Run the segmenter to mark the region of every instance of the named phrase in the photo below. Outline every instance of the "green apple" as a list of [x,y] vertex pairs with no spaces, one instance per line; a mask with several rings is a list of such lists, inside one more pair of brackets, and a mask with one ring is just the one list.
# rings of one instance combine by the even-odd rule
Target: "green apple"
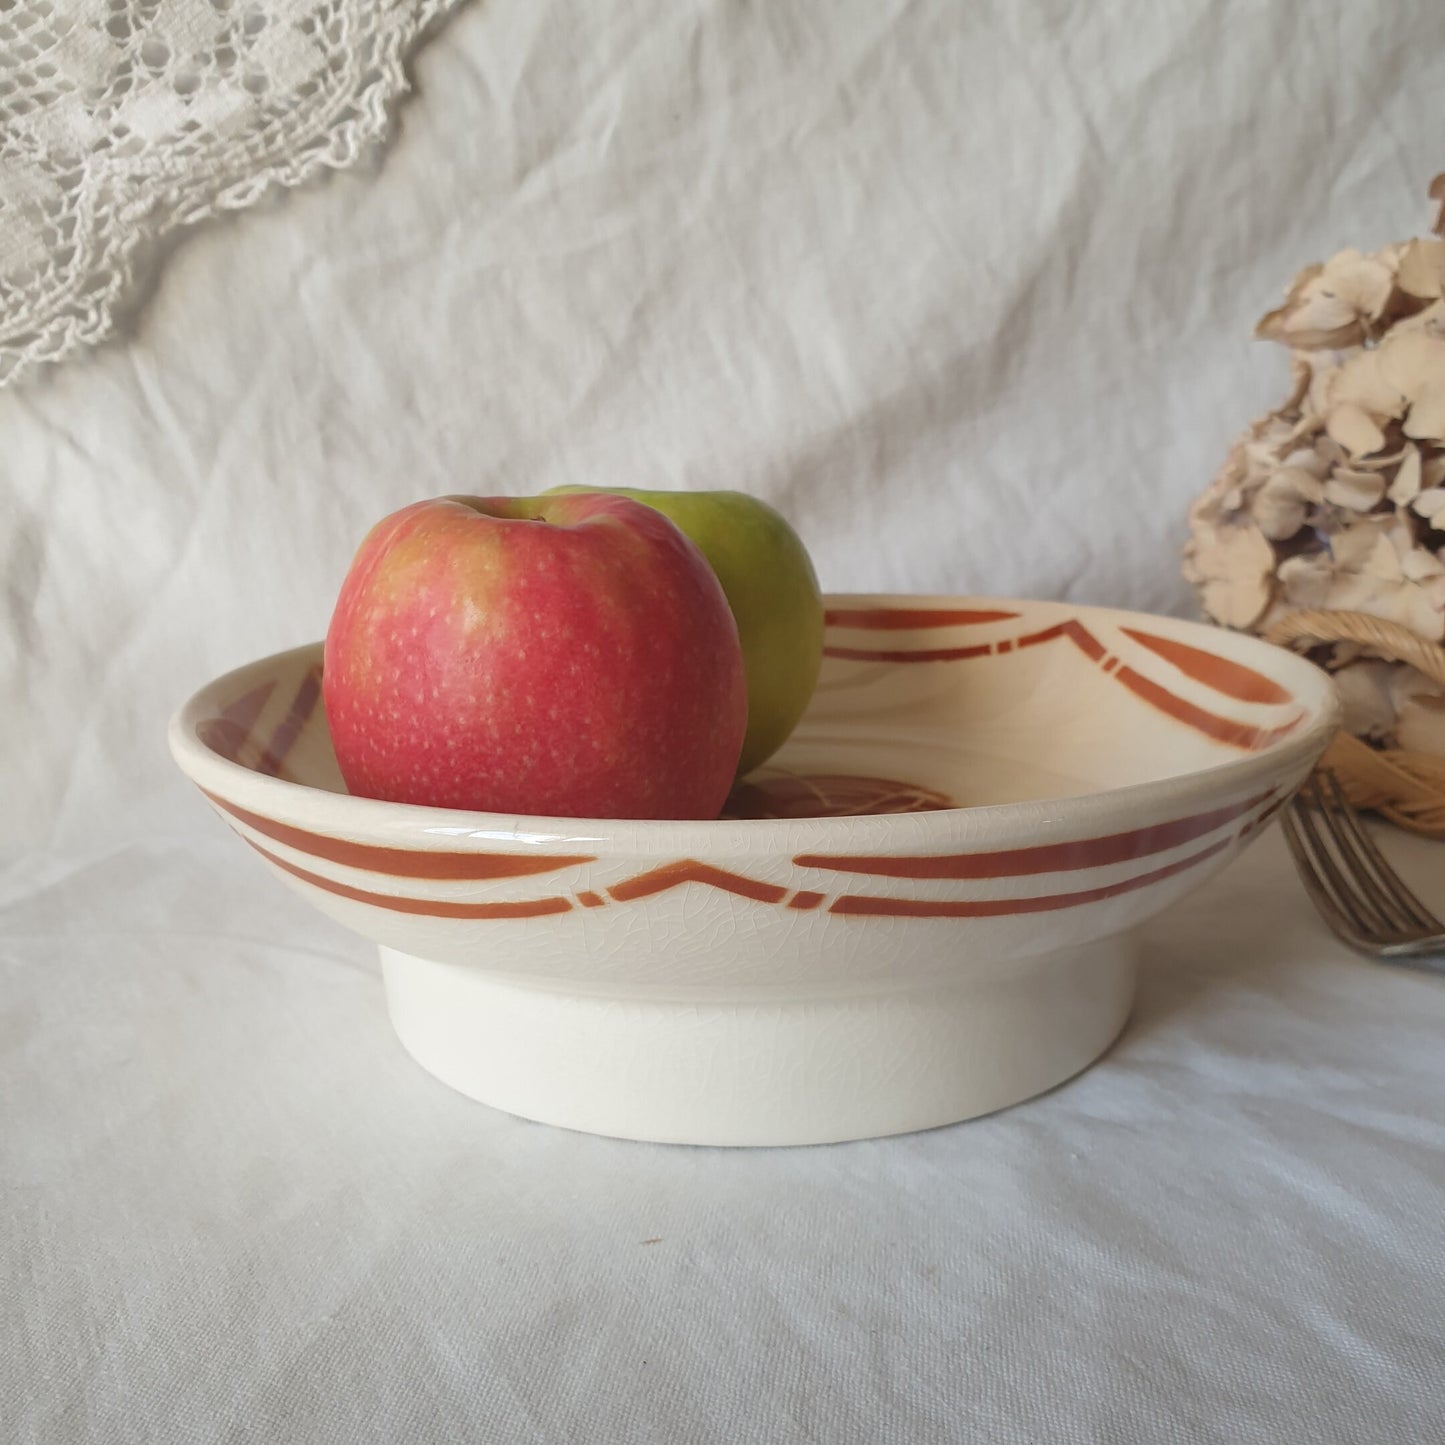
[[765,761],[788,738],[812,696],[822,659],[824,612],[816,574],[800,537],[776,510],[755,498],[737,491],[690,492],[568,486],[552,489],[557,492],[607,492],[641,502],[666,516],[699,548],[716,573],[736,621],[746,670],[748,722],[738,770],[739,777]]

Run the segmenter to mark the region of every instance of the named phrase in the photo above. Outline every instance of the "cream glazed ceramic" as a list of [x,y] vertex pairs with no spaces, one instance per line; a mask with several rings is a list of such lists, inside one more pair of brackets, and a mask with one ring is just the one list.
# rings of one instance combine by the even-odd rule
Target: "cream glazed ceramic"
[[174,758],[265,865],[334,919],[378,944],[392,1020],[403,1043],[423,1066],[460,1091],[518,1115],[608,1135],[709,1144],[797,1144],[879,1135],[959,1121],[1025,1099],[1081,1071],[1115,1039],[1131,1008],[1135,967],[1131,930],[1225,865],[1286,801],[1324,748],[1337,722],[1330,682],[1308,662],[1249,637],[1175,620],[1064,604],[933,597],[830,597],[825,665],[811,708],[783,752],[736,790],[726,819],[686,823],[512,817],[398,805],[347,796],[334,762],[320,699],[320,645],[266,658],[209,683],[171,721]]

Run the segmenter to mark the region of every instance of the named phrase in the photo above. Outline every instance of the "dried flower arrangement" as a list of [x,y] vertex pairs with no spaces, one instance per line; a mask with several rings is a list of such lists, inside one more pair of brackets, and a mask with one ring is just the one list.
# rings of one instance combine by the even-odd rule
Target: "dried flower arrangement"
[[1434,180],[1429,195],[1441,205],[1432,236],[1392,245],[1370,255],[1348,249],[1298,274],[1282,306],[1262,317],[1255,334],[1291,347],[1293,382],[1289,397],[1236,441],[1217,477],[1192,506],[1184,569],[1209,617],[1222,624],[1305,646],[1334,673],[1345,710],[1346,734],[1330,757],[1355,799],[1419,830],[1445,836],[1445,587],[1445,180]]

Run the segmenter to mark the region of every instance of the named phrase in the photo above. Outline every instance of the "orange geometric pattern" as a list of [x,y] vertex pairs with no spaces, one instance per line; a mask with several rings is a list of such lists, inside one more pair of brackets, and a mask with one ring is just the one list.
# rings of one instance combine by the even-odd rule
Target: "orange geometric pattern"
[[936,790],[894,780],[867,776],[832,774],[801,775],[777,770],[738,784],[729,797],[720,816],[725,819],[791,819],[899,814],[933,811],[958,806],[950,797]]
[[476,881],[519,877],[550,872],[562,867],[596,861],[595,855],[540,855],[533,852],[475,852],[394,848],[352,842],[279,822],[236,805],[212,793],[202,790],[212,803],[257,832],[293,848],[345,866],[403,877],[434,880]]
[[[1122,663],[1078,619],[1067,619],[1045,629],[1019,637],[949,648],[907,649],[825,646],[825,656],[848,660],[895,663],[929,663],[1001,655],[1065,638],[1134,694],[1166,714],[1213,739],[1254,752],[1295,731],[1304,719],[1303,710],[1286,723],[1270,728],[1257,727],[1208,711]],[[1132,629],[1120,629],[1127,636],[1178,668],[1193,680],[1235,700],[1260,703],[1285,703],[1293,697],[1271,679],[1242,665],[1185,644]],[[849,626],[887,630],[888,623],[854,620]],[[869,614],[859,613],[853,615],[860,620]]]
[[[460,920],[529,918],[629,904],[690,884],[714,888],[761,904],[854,917],[975,918],[1060,910],[1119,896],[1201,865],[1265,825],[1286,798],[1272,791],[1231,806],[1124,832],[1061,843],[967,854],[859,856],[798,854],[795,868],[877,878],[979,880],[1084,872],[1165,852],[1229,826],[1229,832],[1188,856],[1147,872],[1103,885],[1040,896],[949,900],[796,889],[687,857],[663,864],[599,891],[586,888],[539,898],[490,902],[415,898],[356,886],[308,869],[240,833],[269,863],[305,883],[343,898],[392,911]],[[326,862],[399,880],[483,882],[553,873],[598,862],[596,855],[390,847],[357,842],[286,824],[205,793],[232,825]],[[1276,728],[1257,727],[1213,713],[1122,663],[1076,618],[1021,636],[951,648],[826,647],[826,655],[863,661],[926,663],[1013,652],[1065,638],[1122,685],[1165,713],[1217,740],[1254,751],[1298,728],[1304,713]],[[751,779],[734,790],[721,816],[736,819],[791,819],[932,811],[957,806],[945,793],[896,780],[836,774],[805,776],[780,771]],[[310,668],[269,736],[255,734],[274,692],[274,681],[254,688],[198,726],[199,738],[224,758],[276,776],[320,701],[320,667]],[[1126,627],[1122,633],[1193,680],[1239,702],[1278,705],[1294,700],[1275,680],[1207,651]],[[829,626],[888,633],[980,625],[1016,619],[1018,613],[981,609],[860,608],[829,611]]]
[[1271,801],[1273,792],[1264,792],[1241,803],[1158,824],[1082,840],[1012,849],[945,855],[887,855],[877,856],[801,854],[793,860],[798,866],[872,876],[917,879],[975,880],[1082,871],[1140,859],[1183,845],[1208,834]]
[[[246,842],[272,864],[308,884],[346,899],[403,913],[453,919],[513,919],[567,913],[577,906],[587,909],[637,902],[692,882],[762,903],[808,912],[827,904],[827,913],[851,917],[982,918],[1061,910],[1120,896],[1201,865],[1263,826],[1285,800],[1271,791],[1237,805],[1122,834],[1032,848],[943,856],[856,857],[801,854],[792,861],[798,867],[872,876],[911,879],[992,879],[1089,870],[1166,851],[1234,822],[1229,833],[1196,852],[1161,867],[1108,884],[1054,894],[992,899],[931,900],[844,892],[834,897],[820,890],[788,888],[693,859],[682,859],[653,868],[606,888],[607,897],[591,889],[533,899],[479,903],[406,897],[357,887],[301,867],[242,834]],[[551,871],[595,860],[577,856],[541,855],[527,872]],[[475,873],[449,872],[444,877],[484,879],[507,875],[484,871],[490,861],[516,855],[450,854],[482,863]],[[235,808],[213,799],[238,822],[249,823]],[[444,876],[413,871],[399,876]],[[287,846],[300,847],[295,838],[285,838]]]
[[786,887],[762,882],[692,859],[684,859],[653,869],[606,890],[617,902],[628,902],[662,893],[687,882],[697,882],[759,902],[778,903],[790,892]]
[[1292,701],[1292,695],[1275,680],[1241,664],[1180,642],[1129,628],[1120,628],[1123,634],[1171,663],[1187,676],[1237,700],[1253,703],[1278,705]]
[[965,918],[995,917],[1061,910],[1120,896],[1184,872],[1212,858],[1234,843],[1237,835],[1231,835],[1186,858],[1143,874],[1102,886],[1058,894],[1015,898],[971,900],[916,900],[885,896],[843,895],[828,910],[833,913],[852,915]]

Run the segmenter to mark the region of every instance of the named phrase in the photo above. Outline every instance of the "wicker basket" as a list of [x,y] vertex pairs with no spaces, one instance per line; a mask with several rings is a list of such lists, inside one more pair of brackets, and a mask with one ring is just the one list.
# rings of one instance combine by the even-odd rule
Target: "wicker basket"
[[[1445,757],[1393,748],[1377,749],[1343,731],[1337,735],[1319,766],[1333,771],[1354,806],[1375,811],[1404,828],[1430,838],[1445,840]],[[1357,642],[1390,659],[1406,663],[1445,687],[1445,648],[1425,640],[1401,625],[1357,612],[1320,610],[1287,613],[1264,630],[1266,640],[1302,651],[1340,641]]]

